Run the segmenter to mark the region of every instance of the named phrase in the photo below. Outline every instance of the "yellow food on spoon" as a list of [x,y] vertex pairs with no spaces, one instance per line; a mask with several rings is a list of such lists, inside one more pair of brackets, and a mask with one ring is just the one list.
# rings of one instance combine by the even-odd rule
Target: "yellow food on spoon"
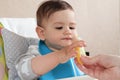
[[[81,55],[85,55],[84,56],[86,55],[84,47],[76,47],[75,49],[77,53],[76,56],[78,63],[82,65],[82,63],[80,59]],[[80,40],[80,38],[77,38],[77,40]]]
[[76,47],[75,49],[77,53],[76,56],[77,60],[79,64],[83,64],[82,63],[80,59],[81,55],[85,55],[85,52],[84,47]]

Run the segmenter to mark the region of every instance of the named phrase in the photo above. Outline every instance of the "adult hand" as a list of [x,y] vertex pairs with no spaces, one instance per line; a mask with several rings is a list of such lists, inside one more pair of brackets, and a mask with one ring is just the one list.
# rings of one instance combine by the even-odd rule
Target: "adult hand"
[[80,70],[84,72],[85,73],[90,76],[98,79],[99,80],[120,80],[120,57],[118,56],[111,55],[107,55],[101,54],[102,55],[98,55],[93,57],[83,56],[81,56],[81,60],[83,63],[82,65],[78,63],[76,59],[75,60],[76,63]]

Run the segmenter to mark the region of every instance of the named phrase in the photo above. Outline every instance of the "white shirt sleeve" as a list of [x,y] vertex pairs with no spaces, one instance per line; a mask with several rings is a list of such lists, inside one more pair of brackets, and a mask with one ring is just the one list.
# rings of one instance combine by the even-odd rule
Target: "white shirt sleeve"
[[18,58],[16,62],[16,66],[15,66],[19,76],[22,80],[34,80],[38,77],[40,76],[38,75],[37,75],[32,71],[31,62],[32,59],[37,56],[40,55],[38,51],[38,47],[33,45],[31,46],[30,46],[27,53],[23,55],[22,55]]

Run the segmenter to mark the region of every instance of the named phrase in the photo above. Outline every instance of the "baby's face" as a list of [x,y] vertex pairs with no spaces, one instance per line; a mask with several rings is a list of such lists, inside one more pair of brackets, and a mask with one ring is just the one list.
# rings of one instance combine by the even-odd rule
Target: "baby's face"
[[63,47],[70,45],[73,41],[77,34],[76,29],[76,24],[74,11],[67,9],[69,10],[66,10],[58,11],[54,13],[50,16],[48,20],[44,20],[43,25],[44,23],[44,35],[47,46],[53,50],[58,50],[62,48]]

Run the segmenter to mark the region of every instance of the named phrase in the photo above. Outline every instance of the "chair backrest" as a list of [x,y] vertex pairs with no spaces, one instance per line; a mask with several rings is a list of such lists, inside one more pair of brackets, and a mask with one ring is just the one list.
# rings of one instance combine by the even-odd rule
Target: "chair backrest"
[[36,22],[35,18],[0,18],[0,22],[4,25],[5,28],[13,32],[26,37],[30,37],[37,38],[37,35],[35,31],[36,26]]
[[7,29],[17,34],[22,36],[27,37],[37,38],[37,35],[35,31],[36,26],[36,22],[35,18],[0,18],[0,80],[8,80],[8,75],[9,71],[7,71],[7,66],[6,65],[7,63],[5,62],[7,62],[5,58],[6,58],[5,54],[4,47],[3,39],[1,34],[1,30],[3,27],[3,26]]

